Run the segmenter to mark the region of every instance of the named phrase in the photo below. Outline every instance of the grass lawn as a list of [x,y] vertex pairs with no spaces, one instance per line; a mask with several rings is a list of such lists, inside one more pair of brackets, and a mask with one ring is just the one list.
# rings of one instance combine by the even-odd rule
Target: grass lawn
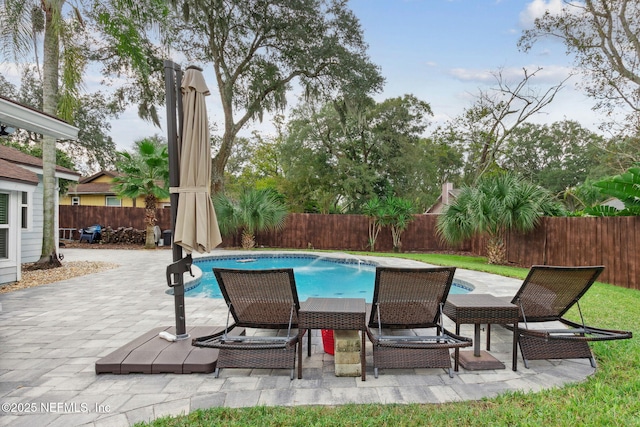
[[[581,383],[535,393],[508,393],[495,398],[455,403],[419,405],[347,405],[335,407],[259,407],[235,409],[217,408],[196,411],[186,416],[162,418],[141,426],[388,426],[438,425],[443,426],[640,426],[640,348],[637,325],[640,318],[640,291],[623,288],[596,282],[581,300],[581,305],[587,324],[615,329],[632,330],[635,338],[628,340],[592,343],[591,346],[598,362],[598,368],[594,376]],[[484,258],[453,255],[429,254],[385,254],[420,260],[431,264],[456,266],[460,268],[484,271],[511,277],[524,278],[529,270],[521,268],[487,265]],[[577,321],[577,311],[567,315]],[[369,255],[386,256],[376,252]]]

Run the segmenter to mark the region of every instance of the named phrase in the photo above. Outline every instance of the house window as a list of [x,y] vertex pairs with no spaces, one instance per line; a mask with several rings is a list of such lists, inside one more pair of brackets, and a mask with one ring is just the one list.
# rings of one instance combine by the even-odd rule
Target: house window
[[8,258],[9,218],[9,194],[4,193],[0,193],[0,259],[4,259]]
[[29,205],[29,192],[21,192],[21,225],[22,229],[29,229],[29,216],[30,212]]
[[119,207],[121,206],[121,199],[120,199],[115,196],[106,196],[106,206]]
[[74,206],[79,206],[80,204],[80,197],[75,196],[71,198],[71,205]]

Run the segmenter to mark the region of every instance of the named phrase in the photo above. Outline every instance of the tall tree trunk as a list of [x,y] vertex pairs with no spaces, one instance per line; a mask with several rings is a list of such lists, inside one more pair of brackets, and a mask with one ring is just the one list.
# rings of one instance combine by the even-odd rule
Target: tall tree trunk
[[212,194],[217,194],[224,191],[224,170],[231,153],[234,140],[237,132],[231,129],[227,129],[223,135],[222,142],[219,152],[211,161],[212,167],[211,184]]
[[[50,263],[52,267],[61,265],[57,257],[55,219],[56,214],[55,210],[56,192],[57,191],[55,174],[56,158],[56,138],[48,136],[44,136],[42,144],[43,160],[43,237],[41,257],[38,263],[43,264]],[[63,1],[42,2],[46,18],[45,25],[43,63],[43,111],[54,116],[57,114],[59,51],[59,40],[57,32],[54,26],[54,13],[60,15]]]

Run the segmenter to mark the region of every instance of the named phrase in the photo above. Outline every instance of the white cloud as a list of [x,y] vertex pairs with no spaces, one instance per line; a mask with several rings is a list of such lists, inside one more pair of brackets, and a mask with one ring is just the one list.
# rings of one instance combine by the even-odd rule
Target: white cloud
[[24,68],[28,66],[29,67],[33,67],[34,63],[19,65],[13,62],[0,62],[0,72],[7,81],[12,84],[18,87],[20,86]]
[[572,73],[572,68],[565,66],[552,65],[546,66],[529,65],[522,67],[511,67],[500,69],[478,69],[456,68],[449,70],[449,74],[458,80],[465,82],[472,82],[488,84],[496,83],[496,72],[500,72],[505,82],[520,81],[524,76],[524,69],[531,73],[540,67],[540,69],[531,81],[534,83],[556,84],[565,79]]
[[454,68],[449,70],[449,74],[455,78],[461,81],[471,81],[487,83],[496,81],[494,77],[491,73],[491,70],[482,70],[462,68]]
[[533,27],[535,19],[542,17],[547,10],[552,14],[558,14],[562,11],[563,5],[563,0],[532,0],[520,14],[520,25],[524,28],[529,28]]
[[160,122],[163,126],[162,130],[151,123],[140,119],[137,113],[137,106],[128,106],[123,113],[121,113],[117,119],[110,120],[111,128],[109,134],[113,139],[118,150],[131,150],[134,142],[138,140],[158,134],[162,136],[166,137],[166,127],[165,122],[166,120],[164,108],[159,108]]
[[0,63],[0,70],[5,78],[10,82],[15,83],[15,82],[19,83],[20,79],[20,74],[17,65],[14,63],[8,62]]
[[434,125],[440,125],[445,123],[452,119],[452,116],[448,114],[444,113],[437,113],[432,116],[430,120]]

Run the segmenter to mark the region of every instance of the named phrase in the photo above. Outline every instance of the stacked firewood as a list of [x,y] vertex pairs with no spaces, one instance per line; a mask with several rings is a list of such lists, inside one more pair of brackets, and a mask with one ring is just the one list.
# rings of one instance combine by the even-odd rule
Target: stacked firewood
[[108,226],[102,229],[101,238],[102,243],[110,243],[133,244],[139,244],[143,245],[145,243],[146,235],[146,230],[139,230],[132,227],[118,227],[116,230]]

